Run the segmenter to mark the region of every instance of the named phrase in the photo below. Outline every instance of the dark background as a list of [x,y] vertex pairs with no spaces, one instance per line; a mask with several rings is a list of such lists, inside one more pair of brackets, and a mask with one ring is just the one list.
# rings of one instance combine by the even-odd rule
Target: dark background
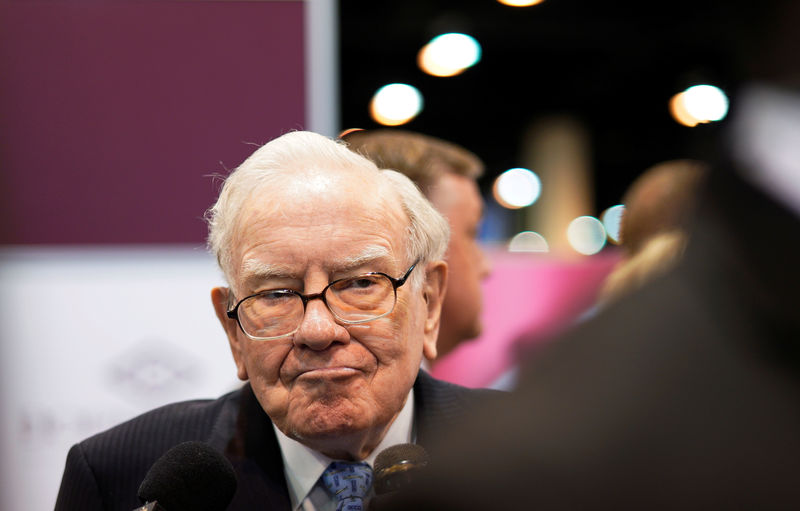
[[[604,2],[596,0],[552,0],[527,8],[507,7],[493,0],[376,2],[364,0],[341,0],[340,9],[342,127],[379,128],[369,116],[368,102],[376,90],[387,83],[402,82],[416,86],[425,97],[424,111],[403,128],[445,138],[471,149],[487,163],[487,172],[479,184],[486,193],[499,172],[520,165],[521,135],[533,120],[550,115],[569,115],[579,120],[588,131],[591,143],[597,213],[618,202],[632,179],[653,164],[670,159],[706,156],[706,148],[716,139],[721,126],[684,127],[672,119],[668,109],[669,98],[693,84],[708,83],[722,88],[730,96],[738,84],[741,70],[733,57],[739,28],[715,2]],[[455,77],[439,78],[424,74],[416,65],[416,52],[435,35],[451,31],[471,34],[482,46],[482,59],[476,66]]]

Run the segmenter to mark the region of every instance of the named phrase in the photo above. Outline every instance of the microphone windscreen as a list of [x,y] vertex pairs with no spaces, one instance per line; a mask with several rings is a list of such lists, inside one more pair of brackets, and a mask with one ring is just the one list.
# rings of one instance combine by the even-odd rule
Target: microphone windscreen
[[428,464],[429,458],[427,451],[422,447],[416,444],[398,444],[385,449],[377,455],[374,464],[374,473],[375,477],[374,486],[376,494],[384,494],[398,489],[409,483]]
[[148,472],[140,486],[137,494],[143,503],[155,501],[167,511],[224,511],[233,497],[237,485],[235,472],[229,461],[220,453],[207,444],[199,441],[189,441],[177,445],[169,450],[156,461]]

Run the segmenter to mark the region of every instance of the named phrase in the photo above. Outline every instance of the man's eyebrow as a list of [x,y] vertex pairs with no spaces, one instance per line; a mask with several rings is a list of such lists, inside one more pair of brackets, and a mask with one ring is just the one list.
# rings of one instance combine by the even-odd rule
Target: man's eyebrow
[[336,263],[336,269],[341,270],[345,270],[361,266],[386,257],[390,255],[389,250],[385,247],[376,245],[368,246],[368,247],[359,253],[341,260]]
[[245,281],[262,280],[267,280],[273,278],[291,278],[297,275],[284,265],[268,263],[255,259],[248,259],[243,262],[241,269],[241,274]]

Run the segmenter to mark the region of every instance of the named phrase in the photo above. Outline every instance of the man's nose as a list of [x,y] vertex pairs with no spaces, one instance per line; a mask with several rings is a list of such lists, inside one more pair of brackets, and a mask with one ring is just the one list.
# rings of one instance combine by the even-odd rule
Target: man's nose
[[305,346],[314,350],[323,350],[335,343],[345,343],[349,341],[349,333],[345,327],[338,323],[332,313],[321,299],[313,299],[307,303],[303,319],[298,329],[293,336],[295,344]]

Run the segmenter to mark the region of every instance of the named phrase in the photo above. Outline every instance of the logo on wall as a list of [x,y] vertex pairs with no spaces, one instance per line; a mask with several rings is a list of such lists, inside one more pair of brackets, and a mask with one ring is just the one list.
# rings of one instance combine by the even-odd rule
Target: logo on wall
[[138,405],[152,405],[165,403],[184,398],[187,394],[196,389],[201,380],[203,371],[200,362],[192,353],[161,338],[146,338],[138,342],[112,360],[107,371],[111,390],[120,395],[123,399],[131,401]]

